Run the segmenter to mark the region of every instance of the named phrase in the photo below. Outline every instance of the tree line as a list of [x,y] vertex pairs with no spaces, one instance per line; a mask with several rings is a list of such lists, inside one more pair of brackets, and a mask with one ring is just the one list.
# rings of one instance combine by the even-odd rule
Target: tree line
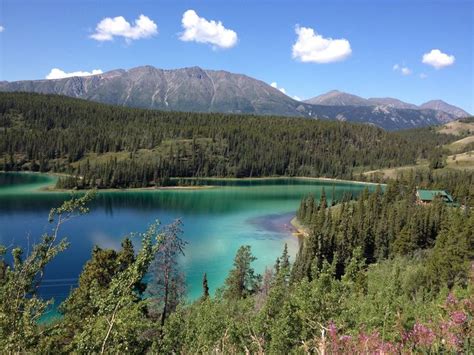
[[460,204],[468,206],[473,206],[474,202],[474,171],[470,170],[450,170],[440,171],[424,169],[411,169],[400,172],[395,179],[383,179],[376,175],[370,175],[368,178],[363,175],[356,177],[363,181],[369,181],[379,183],[387,183],[396,181],[400,184],[408,187],[412,191],[417,188],[426,189],[436,189],[448,191]]
[[70,174],[69,178],[60,179],[58,187],[69,188],[108,187],[117,188],[168,185],[171,177],[241,177],[280,176],[318,176],[351,178],[360,170],[414,164],[418,158],[427,158],[433,148],[456,138],[427,129],[423,130],[423,140],[410,133],[386,132],[374,126],[333,121],[280,117],[223,114],[166,112],[111,106],[60,96],[22,93],[0,93],[0,166],[5,170],[49,171]]

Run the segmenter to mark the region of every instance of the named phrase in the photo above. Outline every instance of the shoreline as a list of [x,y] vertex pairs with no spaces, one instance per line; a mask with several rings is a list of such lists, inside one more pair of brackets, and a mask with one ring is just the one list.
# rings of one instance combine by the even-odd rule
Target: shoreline
[[294,236],[300,238],[307,238],[309,235],[310,234],[307,228],[302,225],[296,216],[295,217],[291,219],[290,224],[297,230],[291,234]]
[[[173,186],[151,187],[125,188],[116,188],[94,189],[98,192],[129,192],[152,191],[180,190],[197,190],[212,189],[216,187],[212,185],[203,185],[199,186]],[[65,189],[51,188],[51,184],[50,186],[45,186],[36,191],[53,193],[56,192],[85,192],[95,190],[90,188],[86,189]]]
[[[227,177],[185,178],[170,178],[174,179],[203,180],[212,181],[254,181],[277,180],[282,180],[287,179],[307,181],[316,181],[353,184],[372,185],[387,185],[382,183],[368,182],[335,178],[321,177],[299,176],[294,177],[288,176],[268,176],[266,177],[245,177],[241,178]],[[118,192],[147,191],[185,190],[201,190],[222,187],[222,185],[179,185],[177,186],[161,186],[116,188],[95,189],[99,192]],[[85,189],[59,189],[54,187],[54,183],[37,188],[36,191],[49,193],[58,192],[77,192],[93,190],[89,188]],[[36,174],[50,176],[48,177],[57,178],[69,175],[62,173],[51,173],[27,171],[0,171],[0,173]]]

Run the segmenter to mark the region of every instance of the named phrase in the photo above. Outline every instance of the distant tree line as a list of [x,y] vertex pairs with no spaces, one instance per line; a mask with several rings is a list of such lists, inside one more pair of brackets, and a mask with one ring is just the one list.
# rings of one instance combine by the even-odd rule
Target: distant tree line
[[419,158],[427,158],[434,147],[454,139],[450,136],[438,134],[429,129],[421,130],[424,138],[409,132],[386,132],[374,126],[333,121],[278,117],[222,114],[165,112],[112,106],[59,96],[21,93],[0,93],[0,169],[13,170],[48,171],[66,173],[71,177],[59,179],[58,187],[69,188],[107,187],[118,188],[168,185],[171,177],[239,177],[282,176],[319,176],[349,178],[362,168],[371,169],[412,164]]

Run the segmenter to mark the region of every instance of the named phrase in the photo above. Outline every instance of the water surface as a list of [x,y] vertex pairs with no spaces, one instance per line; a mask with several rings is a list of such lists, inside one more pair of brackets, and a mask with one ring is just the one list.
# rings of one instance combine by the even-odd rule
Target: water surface
[[[62,229],[61,236],[65,236],[71,244],[69,248],[58,256],[48,267],[41,294],[60,302],[77,283],[77,279],[94,246],[119,249],[121,240],[130,233],[145,231],[148,225],[158,218],[165,225],[180,217],[183,223],[184,238],[188,243],[185,256],[181,258],[180,264],[186,276],[188,298],[193,299],[200,296],[202,276],[205,271],[208,275],[209,285],[212,292],[222,285],[232,264],[235,253],[241,245],[250,245],[257,260],[254,265],[259,272],[263,272],[266,266],[271,266],[282,251],[284,244],[288,244],[290,254],[294,257],[298,248],[298,239],[293,236],[290,221],[294,216],[302,197],[310,193],[319,198],[323,187],[328,198],[341,198],[344,193],[358,194],[366,187],[362,184],[305,179],[219,180],[211,179],[201,183],[217,185],[213,188],[192,190],[136,190],[100,192],[92,204],[90,213],[67,222]],[[47,220],[49,210],[71,196],[68,192],[42,192],[38,189],[54,182],[54,177],[38,174],[0,173],[0,244],[10,246],[21,246],[27,250],[42,234],[52,229]]]

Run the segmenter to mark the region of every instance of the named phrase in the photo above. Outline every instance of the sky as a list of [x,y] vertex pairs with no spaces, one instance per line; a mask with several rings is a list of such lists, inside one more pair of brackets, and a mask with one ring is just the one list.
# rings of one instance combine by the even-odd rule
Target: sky
[[0,0],[0,79],[9,81],[54,78],[70,75],[84,75],[122,68],[127,69],[147,64],[166,69],[199,66],[206,69],[221,69],[254,77],[283,90],[287,95],[300,99],[307,99],[335,89],[364,97],[394,97],[411,103],[420,104],[432,99],[440,99],[474,113],[474,1],[447,0],[439,1],[411,0],[334,0],[330,1],[236,0],[183,1],[177,0],[83,0]]

